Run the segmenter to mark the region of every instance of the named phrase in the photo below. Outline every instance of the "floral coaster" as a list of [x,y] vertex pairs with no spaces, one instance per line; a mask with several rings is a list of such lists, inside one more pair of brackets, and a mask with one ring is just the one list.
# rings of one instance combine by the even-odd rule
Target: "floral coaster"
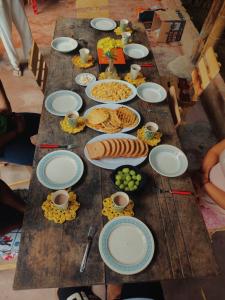
[[149,139],[146,139],[144,136],[144,127],[143,127],[137,131],[137,137],[141,140],[146,143],[150,146],[155,146],[161,141],[162,133],[158,132],[155,133],[153,138]]
[[124,80],[125,80],[130,83],[136,86],[138,86],[143,83],[147,81],[145,80],[146,78],[142,75],[144,74],[139,74],[137,78],[136,79],[132,79],[130,73],[130,72],[126,74],[124,78]]
[[[122,35],[122,32],[120,27],[118,27],[114,29],[114,31],[116,34],[117,35]],[[132,29],[128,27],[126,28],[126,32],[128,32],[132,33]]]
[[81,117],[78,118],[78,124],[75,128],[71,127],[68,123],[68,119],[66,116],[64,119],[60,121],[60,125],[62,130],[67,133],[75,134],[84,130],[85,126],[86,126],[85,119]]
[[80,203],[76,201],[77,197],[75,193],[73,192],[69,192],[69,204],[67,209],[65,210],[61,210],[55,207],[52,201],[52,193],[51,193],[47,196],[47,200],[44,201],[42,205],[42,209],[44,213],[45,218],[56,223],[62,224],[66,221],[74,220],[76,217],[76,212],[79,208],[80,207]]
[[79,55],[75,55],[72,59],[72,62],[76,67],[85,69],[90,67],[94,65],[94,60],[92,56],[93,55],[89,55],[88,61],[87,63],[83,63],[81,60],[80,56]]
[[[107,72],[101,72],[99,75],[98,79],[101,80],[108,79],[108,75]],[[118,79],[119,81],[120,77],[118,76],[113,79]]]
[[103,204],[102,215],[106,216],[109,219],[107,220],[111,220],[117,217],[122,216],[134,216],[134,210],[133,212],[134,204],[134,203],[131,199],[128,205],[124,210],[120,212],[116,211],[113,207],[113,205],[111,197],[108,198],[106,198],[103,200]]

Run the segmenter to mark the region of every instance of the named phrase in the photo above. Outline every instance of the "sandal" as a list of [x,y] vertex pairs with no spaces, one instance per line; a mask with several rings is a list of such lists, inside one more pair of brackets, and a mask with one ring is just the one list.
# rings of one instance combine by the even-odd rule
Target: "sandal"
[[22,75],[21,69],[19,68],[14,68],[13,71],[13,75],[17,77],[21,77]]

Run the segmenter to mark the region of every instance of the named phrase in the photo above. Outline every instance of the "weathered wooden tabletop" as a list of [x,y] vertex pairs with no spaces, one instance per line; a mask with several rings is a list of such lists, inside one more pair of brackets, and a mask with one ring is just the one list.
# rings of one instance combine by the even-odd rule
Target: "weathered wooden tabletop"
[[[167,190],[171,188],[187,190],[193,190],[191,181],[187,174],[177,178],[164,178],[152,170],[147,159],[140,168],[149,176],[149,182],[142,193],[134,199],[135,203],[135,216],[148,225],[154,235],[155,243],[155,252],[153,260],[147,268],[139,274],[128,276],[117,274],[106,267],[101,258],[98,249],[98,240],[99,234],[106,220],[101,214],[102,199],[116,191],[110,179],[111,171],[102,169],[93,165],[85,159],[83,151],[87,141],[100,133],[87,128],[84,132],[74,135],[64,134],[59,127],[60,118],[49,114],[43,107],[39,132],[39,143],[54,143],[65,144],[76,143],[80,146],[72,150],[82,157],[85,167],[85,171],[81,181],[72,188],[78,195],[81,206],[76,219],[62,225],[51,222],[45,219],[42,212],[41,205],[50,191],[39,183],[36,176],[36,166],[40,159],[51,150],[39,149],[35,152],[34,169],[30,189],[30,197],[31,205],[25,213],[22,236],[14,284],[14,289],[19,289],[82,286],[96,284],[148,281],[170,279],[174,279],[212,275],[217,273],[217,268],[212,251],[210,241],[202,218],[193,196],[186,196],[172,195],[168,193],[158,193],[152,189],[152,181],[159,187]],[[72,54],[63,54],[52,50],[49,69],[46,96],[56,90],[65,89],[76,91],[82,96],[84,102],[82,113],[88,108],[97,104],[86,97],[83,87],[78,86],[73,79],[81,71],[73,66],[71,62]],[[152,105],[136,98],[127,104],[138,110],[142,116],[142,122],[151,121],[157,122],[163,134],[163,143],[180,146],[167,103]],[[116,35],[112,32],[101,32],[91,28],[88,20],[61,19],[57,22],[54,37],[67,36],[85,40],[92,54],[96,59],[96,44],[99,38]],[[90,224],[97,224],[98,230],[94,240],[86,269],[84,273],[79,272],[80,265],[87,239],[87,234]],[[138,28],[133,35],[134,42],[138,42],[149,46],[145,32]],[[151,80],[159,83],[158,70],[154,67],[143,69],[144,74]],[[141,61],[155,64],[151,52],[149,56]],[[89,71],[97,75],[99,71],[97,63]],[[128,60],[128,71],[130,63],[135,60]]]

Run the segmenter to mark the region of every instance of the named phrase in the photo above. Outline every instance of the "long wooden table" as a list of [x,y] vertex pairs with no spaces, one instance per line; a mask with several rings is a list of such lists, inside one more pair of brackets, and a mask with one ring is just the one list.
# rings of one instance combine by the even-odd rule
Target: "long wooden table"
[[[81,206],[76,219],[61,225],[49,221],[44,218],[41,205],[50,191],[39,183],[36,176],[36,166],[40,159],[51,150],[36,149],[34,161],[34,170],[30,187],[30,199],[31,205],[25,213],[22,236],[14,284],[15,289],[80,286],[84,285],[114,283],[149,281],[169,279],[174,279],[212,275],[218,272],[212,251],[210,241],[202,218],[193,196],[182,196],[156,192],[152,187],[153,182],[160,188],[167,190],[171,188],[185,190],[193,190],[191,181],[187,174],[177,178],[166,178],[153,171],[147,160],[142,164],[141,169],[149,176],[149,181],[142,193],[134,199],[135,203],[135,216],[148,225],[154,235],[155,243],[155,252],[153,260],[147,268],[139,274],[128,276],[117,274],[106,267],[101,258],[98,249],[98,236],[106,220],[101,214],[102,199],[116,191],[110,179],[111,171],[98,168],[86,160],[83,152],[86,142],[100,133],[87,128],[84,132],[74,135],[65,134],[60,130],[59,123],[60,118],[49,114],[43,106],[39,132],[39,143],[54,143],[65,144],[76,143],[80,146],[72,150],[82,157],[85,167],[85,171],[81,181],[72,188],[78,195]],[[46,96],[56,90],[67,89],[75,91],[82,96],[84,103],[82,111],[97,104],[85,95],[84,88],[75,84],[74,78],[81,71],[73,66],[71,62],[72,55],[60,53],[52,50],[48,78]],[[127,104],[141,112],[143,124],[147,121],[154,121],[158,123],[163,135],[162,142],[180,146],[166,100],[162,104],[152,105],[137,98]],[[85,40],[92,54],[96,59],[96,44],[99,39],[105,36],[116,36],[113,32],[100,32],[91,28],[88,20],[62,19],[57,21],[54,37],[67,36]],[[92,247],[85,272],[80,274],[79,269],[87,239],[87,234],[90,224],[95,224],[98,228]],[[140,62],[150,62],[154,64],[154,68],[147,68],[142,71],[152,81],[159,82],[159,76],[151,52],[148,57]],[[138,29],[133,33],[133,40],[148,46],[147,37],[144,30]],[[89,71],[97,75],[99,71],[97,62]],[[127,60],[127,71],[130,64],[135,60]]]

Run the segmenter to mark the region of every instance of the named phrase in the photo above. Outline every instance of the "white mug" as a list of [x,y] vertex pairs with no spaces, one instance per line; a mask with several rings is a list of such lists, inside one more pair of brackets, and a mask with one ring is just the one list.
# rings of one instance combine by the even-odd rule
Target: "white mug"
[[121,19],[120,22],[120,28],[122,32],[126,31],[129,21],[126,19]]
[[80,56],[80,58],[83,63],[87,63],[89,56],[90,50],[86,48],[82,48],[79,50]]
[[70,112],[66,114],[67,120],[67,121],[69,125],[70,126],[74,128],[76,127],[78,123],[79,113],[75,111],[74,112]]
[[144,137],[147,139],[152,139],[157,131],[158,131],[159,128],[157,124],[153,122],[149,122],[145,124],[144,127]]
[[68,207],[69,199],[69,195],[67,191],[63,190],[59,190],[53,193],[52,194],[52,201],[55,207],[62,210],[66,210]]
[[128,194],[127,194],[123,192],[117,192],[113,194],[112,193],[111,197],[113,204],[114,209],[119,212],[124,210],[129,203],[129,198]]
[[141,69],[141,66],[137,64],[132,64],[130,67],[130,71],[131,79],[134,80],[137,78],[139,73]]
[[131,36],[131,33],[129,32],[122,32],[122,41],[123,45],[129,44],[128,43]]

